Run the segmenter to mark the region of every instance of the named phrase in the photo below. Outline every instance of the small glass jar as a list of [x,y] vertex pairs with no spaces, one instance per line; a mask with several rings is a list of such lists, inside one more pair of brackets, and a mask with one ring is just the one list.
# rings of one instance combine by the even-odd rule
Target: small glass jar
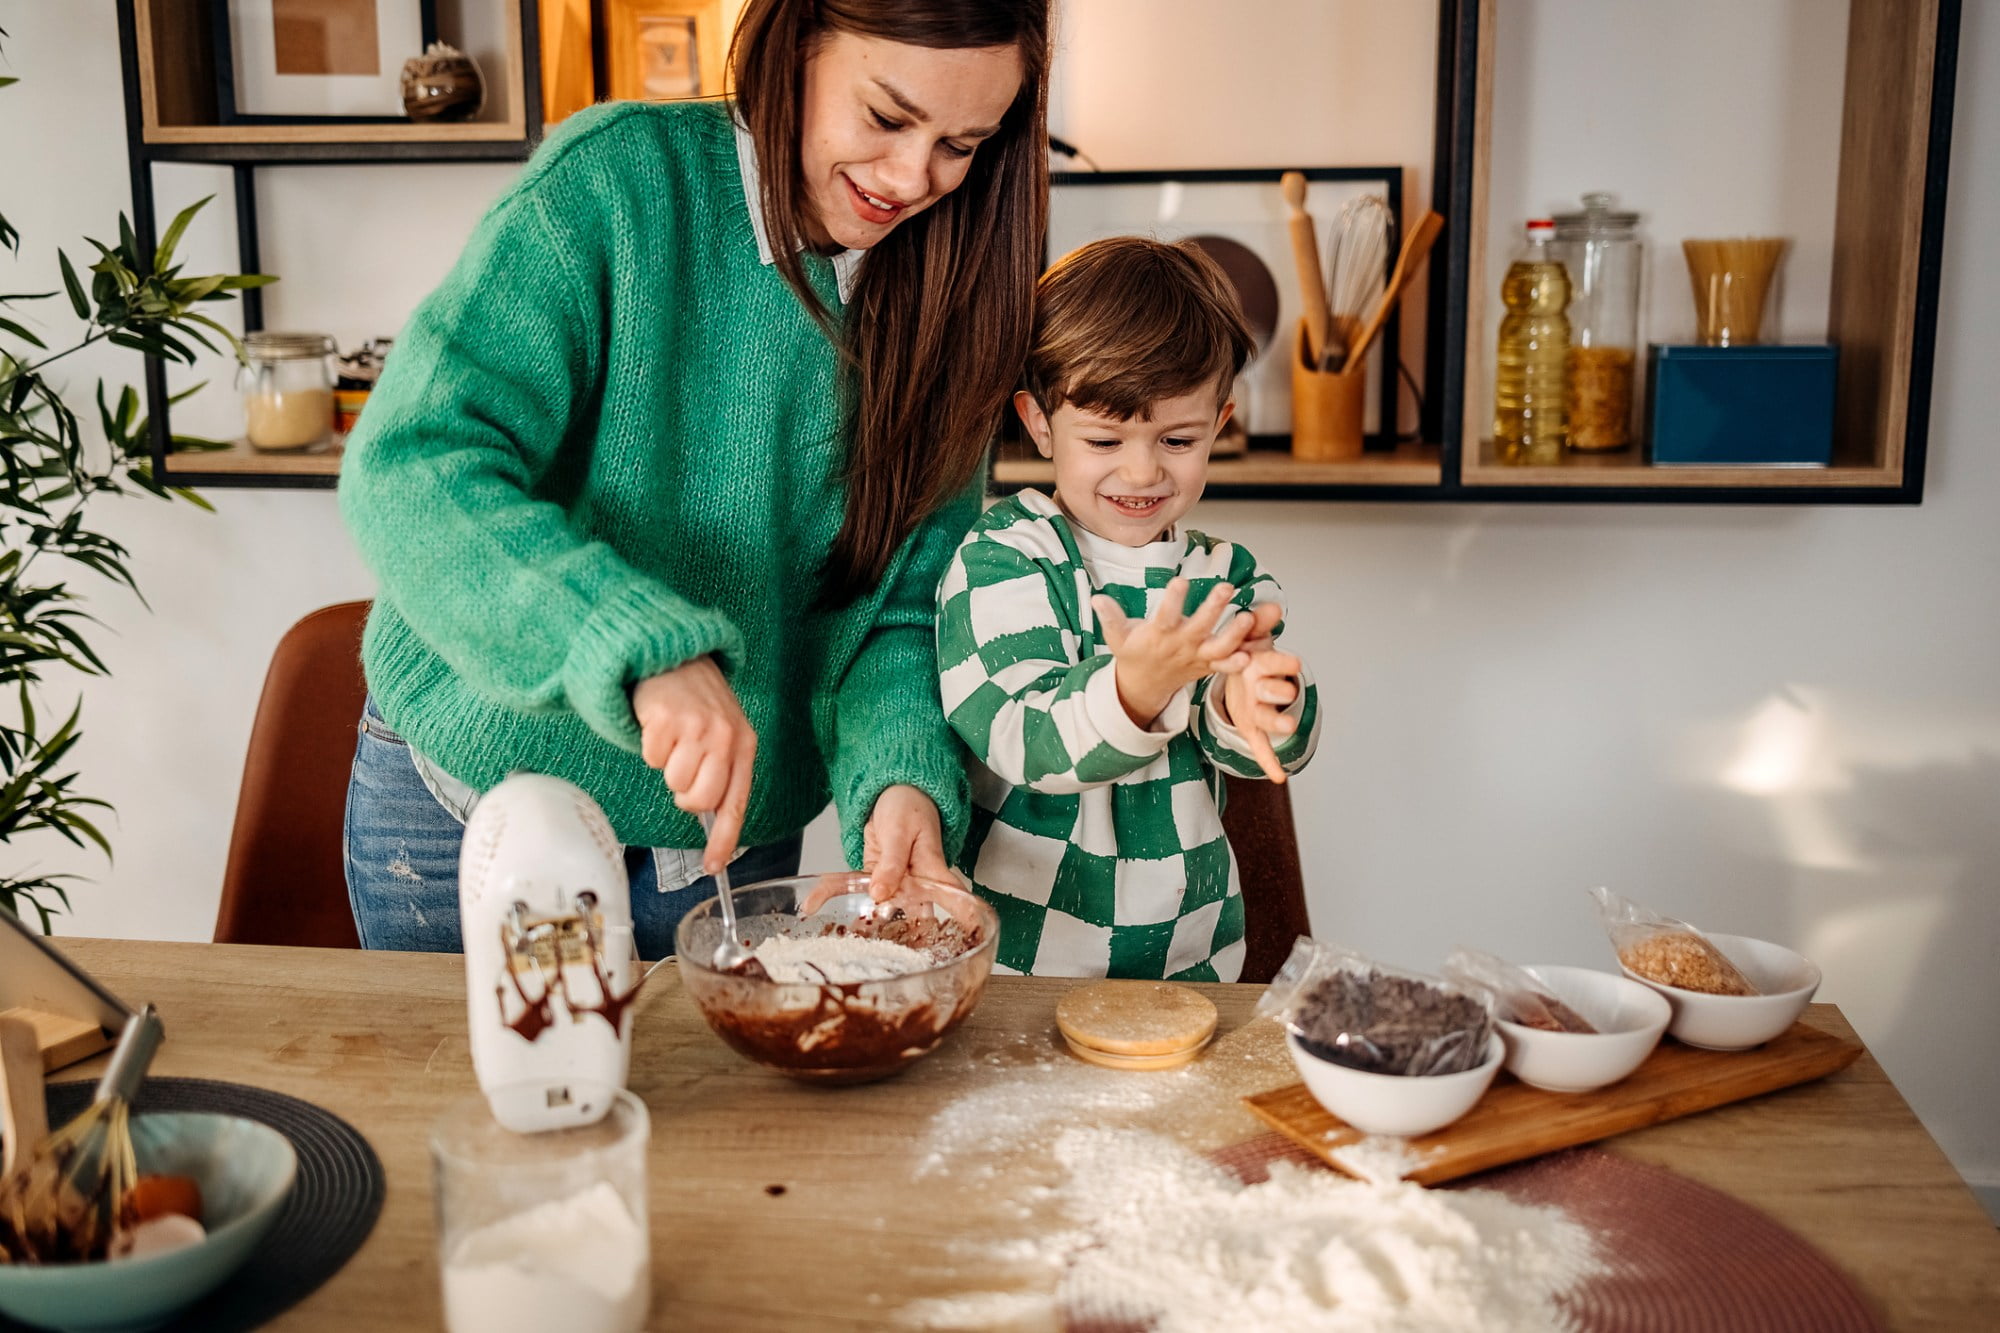
[[255,449],[270,451],[295,451],[324,446],[332,439],[335,412],[333,356],[336,349],[333,339],[323,333],[250,332],[243,340],[244,356],[238,375],[238,387],[244,398],[247,442]]
[[1569,272],[1574,290],[1568,313],[1571,326],[1571,346],[1568,356],[1568,448],[1584,452],[1614,451],[1631,445],[1639,329],[1639,309],[1643,248],[1636,232],[1638,213],[1613,211],[1614,197],[1606,192],[1582,195],[1583,211],[1556,215],[1553,251]]

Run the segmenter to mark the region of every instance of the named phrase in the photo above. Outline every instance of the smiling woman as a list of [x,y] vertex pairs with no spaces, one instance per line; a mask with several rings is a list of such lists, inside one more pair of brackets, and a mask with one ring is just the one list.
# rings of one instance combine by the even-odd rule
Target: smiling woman
[[[976,473],[1024,358],[1046,209],[1047,0],[750,0],[731,55],[738,100],[604,105],[570,116],[481,224],[456,268],[410,321],[348,446],[341,482],[342,509],[381,583],[363,650],[371,692],[350,789],[347,874],[362,941],[374,947],[457,948],[456,869],[464,814],[477,795],[517,768],[563,776],[596,798],[625,846],[641,952],[663,957],[679,915],[711,892],[708,879],[744,844],[743,875],[795,871],[799,831],[833,799],[850,854],[888,895],[909,871],[944,879],[967,822],[965,778],[935,693],[934,586],[977,508]],[[693,815],[716,813],[706,839]]]

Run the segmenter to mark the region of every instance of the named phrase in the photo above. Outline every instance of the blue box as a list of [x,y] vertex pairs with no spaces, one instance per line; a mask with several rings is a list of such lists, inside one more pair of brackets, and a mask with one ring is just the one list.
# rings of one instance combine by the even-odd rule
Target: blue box
[[1832,459],[1837,350],[1831,345],[1753,345],[1728,347],[1654,344],[1650,347],[1647,378],[1648,458],[1655,465],[1829,466]]

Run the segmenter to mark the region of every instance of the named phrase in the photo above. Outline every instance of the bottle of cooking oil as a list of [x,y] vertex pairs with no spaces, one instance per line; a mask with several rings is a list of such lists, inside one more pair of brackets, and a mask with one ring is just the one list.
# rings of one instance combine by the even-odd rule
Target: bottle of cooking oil
[[1549,251],[1555,228],[1552,220],[1538,218],[1527,223],[1527,243],[1508,268],[1501,292],[1507,311],[1500,324],[1495,384],[1496,392],[1495,438],[1498,461],[1510,464],[1552,464],[1561,462],[1567,427],[1566,400],[1566,368],[1571,332],[1565,312],[1571,298],[1571,283],[1564,267]]

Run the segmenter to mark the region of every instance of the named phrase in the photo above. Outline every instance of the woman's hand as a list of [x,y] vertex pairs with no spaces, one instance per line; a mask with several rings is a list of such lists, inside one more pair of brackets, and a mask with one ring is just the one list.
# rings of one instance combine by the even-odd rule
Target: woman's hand
[[757,738],[738,701],[713,658],[704,656],[642,681],[632,691],[633,712],[641,730],[643,758],[648,765],[661,770],[679,809],[693,813],[715,811],[716,817],[703,855],[703,872],[713,875],[725,867],[736,851],[749,799]]
[[1112,598],[1101,594],[1091,599],[1100,623],[1103,641],[1113,654],[1118,698],[1135,725],[1148,729],[1180,689],[1212,674],[1226,674],[1241,670],[1248,661],[1239,651],[1254,627],[1254,616],[1237,616],[1218,633],[1215,629],[1236,591],[1230,584],[1217,584],[1191,615],[1183,612],[1189,584],[1183,576],[1170,580],[1151,616],[1134,624]]
[[870,896],[878,902],[892,897],[902,888],[906,875],[952,883],[956,882],[943,848],[941,818],[935,803],[921,789],[906,784],[887,787],[878,797],[864,828],[864,869],[871,875]]

